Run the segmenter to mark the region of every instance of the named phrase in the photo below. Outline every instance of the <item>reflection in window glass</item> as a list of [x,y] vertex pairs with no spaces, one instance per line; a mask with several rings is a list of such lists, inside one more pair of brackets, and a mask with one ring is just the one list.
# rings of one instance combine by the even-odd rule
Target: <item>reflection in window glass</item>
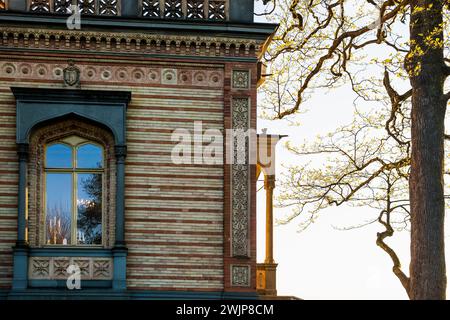
[[73,165],[72,160],[72,148],[66,145],[60,144],[55,144],[47,147],[46,158],[46,168],[72,168]]
[[72,174],[46,173],[46,240],[47,244],[60,245],[66,245],[71,243],[72,197]]
[[103,168],[103,159],[102,148],[92,144],[87,144],[78,148],[77,157],[77,168]]
[[69,136],[61,142],[50,145],[46,148],[46,161],[45,165],[46,177],[46,243],[50,245],[102,245],[102,219],[103,169],[104,163],[103,148],[93,143],[86,143],[86,140],[76,136]]
[[77,244],[87,244],[89,245],[102,243],[102,174],[77,174]]

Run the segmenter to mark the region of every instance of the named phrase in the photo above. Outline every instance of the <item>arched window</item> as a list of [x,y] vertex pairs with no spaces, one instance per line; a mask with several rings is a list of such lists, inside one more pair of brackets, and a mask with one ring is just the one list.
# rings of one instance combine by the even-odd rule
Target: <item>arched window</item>
[[103,245],[103,217],[104,175],[104,147],[96,143],[74,135],[50,143],[45,146],[45,163],[44,167],[45,175],[45,233],[46,245]]

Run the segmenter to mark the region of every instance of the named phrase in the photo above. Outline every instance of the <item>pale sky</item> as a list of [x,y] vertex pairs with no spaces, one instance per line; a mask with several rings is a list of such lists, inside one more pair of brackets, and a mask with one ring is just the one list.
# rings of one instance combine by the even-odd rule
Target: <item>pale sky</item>
[[[295,296],[305,299],[407,299],[406,292],[392,272],[392,262],[386,253],[376,246],[376,233],[383,229],[377,224],[348,231],[339,231],[333,227],[350,227],[365,221],[377,215],[377,211],[369,208],[356,208],[344,206],[338,208],[334,207],[323,211],[316,223],[300,233],[298,225],[295,221],[286,226],[275,227],[274,248],[275,261],[279,264],[277,276],[279,295]],[[310,111],[295,118],[301,121],[300,126],[289,126],[287,121],[270,121],[259,119],[258,130],[268,127],[268,133],[277,134],[286,134],[293,143],[300,144],[306,139],[315,139],[317,134],[323,134],[351,121],[354,109],[353,104],[355,96],[349,87],[343,87],[329,92],[318,92],[304,105]],[[387,241],[396,251],[401,259],[404,272],[409,274],[409,233],[405,231],[400,233],[396,232],[392,240]],[[265,193],[263,189],[258,194],[258,262],[264,261]],[[284,172],[283,165],[296,162],[296,157],[286,150],[281,142],[277,148],[277,175],[279,176]],[[283,217],[288,209],[275,209],[275,217]],[[256,2],[256,12],[261,12],[261,2]],[[448,245],[446,251],[448,267],[450,252]],[[447,220],[446,225],[448,230],[449,224]],[[260,181],[258,188],[262,185]]]

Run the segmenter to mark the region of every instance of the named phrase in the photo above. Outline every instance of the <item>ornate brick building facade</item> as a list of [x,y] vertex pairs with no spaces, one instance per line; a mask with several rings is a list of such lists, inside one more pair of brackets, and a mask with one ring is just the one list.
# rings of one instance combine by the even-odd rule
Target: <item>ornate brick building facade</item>
[[[125,298],[231,298],[257,296],[256,231],[256,166],[250,163],[234,164],[174,163],[171,156],[174,145],[172,134],[177,129],[193,130],[195,122],[202,122],[202,130],[256,129],[256,90],[262,76],[260,57],[276,26],[253,22],[253,0],[0,0],[0,298],[54,298],[67,296]],[[68,268],[73,264],[80,269],[82,290],[67,291]]]

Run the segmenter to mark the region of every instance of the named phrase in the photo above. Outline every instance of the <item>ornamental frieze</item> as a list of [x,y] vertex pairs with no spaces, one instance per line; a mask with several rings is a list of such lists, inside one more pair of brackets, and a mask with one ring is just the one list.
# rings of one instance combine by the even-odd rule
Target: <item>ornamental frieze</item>
[[[191,86],[197,86],[220,87],[223,85],[223,71],[218,69],[212,70],[198,70],[183,68],[165,68],[161,66],[130,66],[122,65],[114,66],[104,65],[106,66],[76,63],[76,68],[79,69],[79,80],[81,84],[92,82],[119,83],[176,85]],[[67,64],[59,63],[43,63],[0,61],[0,78],[9,78],[29,80],[54,80],[63,83],[67,81]]]
[[33,257],[29,259],[29,264],[28,268],[29,272],[29,279],[34,280],[66,280],[70,275],[67,271],[70,266],[75,266],[79,269],[81,278],[83,280],[108,280],[112,279],[113,273],[113,264],[111,258],[105,258],[73,257],[71,258],[67,257]]
[[263,41],[238,38],[198,36],[166,35],[135,33],[113,33],[84,31],[17,28],[3,28],[0,34],[0,47],[41,49],[61,51],[75,50],[82,51],[125,53],[163,54],[189,56],[219,56],[252,57],[258,56],[263,46]]

